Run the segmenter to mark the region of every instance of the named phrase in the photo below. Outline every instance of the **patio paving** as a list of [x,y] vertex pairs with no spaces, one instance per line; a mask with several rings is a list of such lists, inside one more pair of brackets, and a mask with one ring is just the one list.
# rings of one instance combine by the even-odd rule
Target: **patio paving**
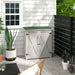
[[[60,57],[56,56],[55,56],[51,58],[46,58],[45,60],[44,67],[42,73],[42,75],[75,75],[75,73],[71,73],[68,71],[64,71],[62,67],[61,61],[62,61]],[[17,57],[17,59],[15,61],[11,62],[4,61],[7,63],[14,63],[12,62],[16,63],[15,62],[17,63],[19,68],[21,72],[27,68],[28,67],[40,60],[41,59],[31,60],[25,60],[25,59],[21,57]]]

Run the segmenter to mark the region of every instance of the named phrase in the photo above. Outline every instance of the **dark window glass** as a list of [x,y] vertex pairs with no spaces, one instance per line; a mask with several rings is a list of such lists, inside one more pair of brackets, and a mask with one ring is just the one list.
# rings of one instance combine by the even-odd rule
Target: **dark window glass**
[[14,8],[14,3],[11,3],[11,8]]
[[6,25],[19,25],[19,15],[15,15],[14,13],[19,13],[19,3],[7,3],[5,4],[6,8],[5,10],[7,10],[4,12],[9,13],[13,13],[13,15],[9,15],[11,14],[7,15],[6,16]]
[[14,13],[14,9],[11,9],[11,13]]
[[14,20],[14,15],[11,15],[11,20]]
[[15,9],[15,13],[19,13],[19,9]]
[[9,21],[6,21],[6,25],[9,25]]
[[14,21],[11,21],[11,25],[14,25]]
[[6,13],[9,13],[9,9],[6,9]]
[[19,20],[19,15],[16,15],[16,20]]
[[16,25],[19,25],[19,21],[16,21]]
[[19,3],[15,3],[15,8],[19,8]]
[[9,15],[6,15],[6,20],[9,20]]
[[9,8],[9,3],[7,3],[5,4],[6,8]]

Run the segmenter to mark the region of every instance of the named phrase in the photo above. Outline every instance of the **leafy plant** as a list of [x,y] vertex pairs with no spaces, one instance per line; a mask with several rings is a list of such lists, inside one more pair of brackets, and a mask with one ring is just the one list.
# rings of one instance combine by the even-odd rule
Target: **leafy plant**
[[62,57],[64,62],[67,62],[70,58],[70,54],[65,50],[63,53]]
[[57,0],[57,4],[62,3],[64,1],[62,0]]
[[0,54],[3,54],[5,49],[3,46],[0,46]]
[[0,33],[1,35],[1,30],[4,30],[2,26],[3,24],[4,26],[2,19],[0,17]]
[[5,33],[5,38],[6,42],[7,50],[12,50],[13,45],[15,37],[16,37],[17,31],[13,36],[11,30],[9,30],[6,26]]
[[57,0],[57,15],[67,16],[71,17],[75,17],[75,10],[73,8],[75,1],[75,0]]

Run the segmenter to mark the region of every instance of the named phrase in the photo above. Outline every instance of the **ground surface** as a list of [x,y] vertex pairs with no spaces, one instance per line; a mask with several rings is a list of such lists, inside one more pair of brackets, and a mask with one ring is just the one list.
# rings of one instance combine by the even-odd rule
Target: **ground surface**
[[[44,67],[42,73],[42,75],[75,75],[75,73],[71,74],[71,73],[68,72],[70,71],[64,71],[62,67],[61,61],[62,61],[60,57],[56,56],[55,56],[51,58],[46,58],[45,60]],[[21,57],[17,57],[17,59],[16,60],[12,62],[8,62],[4,60],[6,63],[15,63],[16,62],[21,72],[28,67],[29,67],[41,59],[31,60],[25,60],[25,59]]]

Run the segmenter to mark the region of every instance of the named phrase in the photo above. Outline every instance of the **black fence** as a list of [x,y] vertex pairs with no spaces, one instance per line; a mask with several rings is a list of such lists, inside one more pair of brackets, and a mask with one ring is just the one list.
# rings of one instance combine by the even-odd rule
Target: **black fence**
[[59,56],[63,56],[62,55],[64,51],[65,50],[71,54],[72,55],[70,56],[75,55],[75,17],[71,17],[61,16],[56,15],[55,18],[55,53],[59,55]]

